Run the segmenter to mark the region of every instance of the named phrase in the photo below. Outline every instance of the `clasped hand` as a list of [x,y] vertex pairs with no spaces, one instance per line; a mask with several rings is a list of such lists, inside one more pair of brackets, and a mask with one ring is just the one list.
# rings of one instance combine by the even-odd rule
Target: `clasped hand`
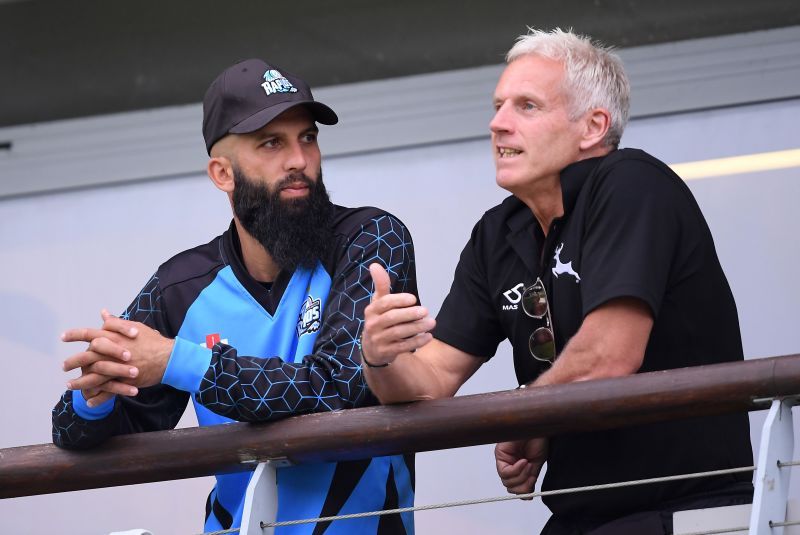
[[81,377],[70,380],[66,387],[71,390],[80,389],[89,406],[96,406],[106,401],[116,394],[130,396],[136,395],[139,388],[151,386],[161,382],[174,342],[142,323],[125,320],[112,316],[104,309],[101,313],[103,324],[100,329],[88,328],[79,328],[67,330],[60,339],[65,342],[83,341],[90,343],[86,349],[67,358],[63,365],[64,372],[81,368]]
[[527,494],[533,492],[535,484],[543,465],[547,458],[548,450],[548,438],[533,438],[507,442],[498,443],[495,448],[496,469],[502,483],[510,494]]

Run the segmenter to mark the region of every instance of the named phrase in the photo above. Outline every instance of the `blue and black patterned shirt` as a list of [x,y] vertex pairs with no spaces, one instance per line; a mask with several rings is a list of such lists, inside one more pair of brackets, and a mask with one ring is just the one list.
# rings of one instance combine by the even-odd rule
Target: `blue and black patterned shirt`
[[[303,413],[344,409],[377,404],[364,379],[358,346],[365,308],[374,290],[368,266],[375,261],[383,265],[390,274],[393,292],[417,293],[413,245],[409,232],[397,218],[374,207],[352,209],[335,206],[333,246],[313,270],[298,269],[293,273],[281,272],[269,291],[249,275],[243,264],[235,226],[207,244],[180,253],[161,266],[121,317],[147,324],[176,342],[161,385],[141,389],[137,397],[118,397],[98,407],[88,408],[79,391],[67,391],[53,410],[53,440],[58,446],[75,449],[91,447],[114,435],[174,428],[191,398],[201,426],[237,421],[262,422]],[[278,520],[291,520],[412,506],[414,491],[413,454],[335,463],[309,464],[278,469]],[[245,490],[252,473],[220,474],[207,502],[206,531],[240,526]],[[279,534],[358,533],[393,534],[413,533],[413,516],[409,513],[280,528]]]

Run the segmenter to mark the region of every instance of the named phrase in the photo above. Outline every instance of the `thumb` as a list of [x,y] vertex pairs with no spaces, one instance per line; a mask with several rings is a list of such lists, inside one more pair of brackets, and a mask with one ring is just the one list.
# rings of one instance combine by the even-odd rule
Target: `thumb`
[[372,299],[374,300],[384,296],[390,294],[390,279],[389,275],[382,265],[375,263],[369,265],[369,269],[374,285],[374,293]]
[[104,322],[109,319],[109,318],[114,317],[107,309],[103,308],[101,311],[101,318],[103,322]]

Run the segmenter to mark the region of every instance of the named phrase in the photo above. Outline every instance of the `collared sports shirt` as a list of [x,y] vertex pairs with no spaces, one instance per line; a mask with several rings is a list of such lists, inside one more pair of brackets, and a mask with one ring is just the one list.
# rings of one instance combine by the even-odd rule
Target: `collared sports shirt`
[[[113,435],[174,428],[191,398],[200,425],[214,425],[234,421],[269,421],[296,414],[335,410],[378,404],[364,380],[358,345],[364,310],[374,289],[368,267],[373,261],[382,264],[390,274],[393,292],[417,293],[413,246],[409,232],[397,218],[376,208],[351,209],[335,206],[331,252],[312,269],[299,269],[292,273],[281,272],[269,291],[249,275],[243,264],[235,226],[207,244],[179,253],[160,267],[121,317],[145,323],[176,342],[161,384],[141,389],[137,397],[118,397],[99,407],[88,408],[79,391],[67,391],[53,410],[53,440],[59,446],[76,449],[90,447]],[[278,469],[278,521],[303,519],[412,506],[414,493],[414,455],[401,455],[346,462],[306,464]],[[240,526],[245,491],[252,473],[218,474],[206,508],[206,532]],[[278,528],[277,534],[413,534],[412,513]]]
[[[580,327],[586,315],[614,298],[633,297],[647,304],[655,319],[640,372],[743,360],[737,312],[732,294],[717,257],[711,233],[687,185],[664,164],[641,150],[622,149],[603,157],[573,163],[560,174],[565,215],[553,221],[546,237],[530,210],[513,195],[487,212],[476,225],[459,261],[452,286],[437,318],[434,337],[469,354],[490,359],[503,339],[512,341],[515,372],[520,385],[532,381],[550,366],[531,357],[528,347],[529,335],[543,323],[524,314],[520,303],[523,290],[541,276],[548,294],[558,354]],[[735,414],[638,426],[602,432],[572,434],[552,438],[544,487],[548,490],[752,465],[747,414]],[[737,490],[746,494],[751,488],[749,475],[732,475],[673,483],[549,497],[544,500],[554,513],[585,518],[611,518],[699,494]]]

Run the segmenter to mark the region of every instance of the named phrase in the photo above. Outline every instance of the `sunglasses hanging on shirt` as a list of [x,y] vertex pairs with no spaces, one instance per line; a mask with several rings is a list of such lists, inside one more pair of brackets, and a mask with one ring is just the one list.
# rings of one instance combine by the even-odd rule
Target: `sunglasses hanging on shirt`
[[531,318],[544,321],[544,326],[538,328],[529,336],[529,352],[537,360],[553,364],[556,356],[556,351],[550,309],[544,285],[540,277],[533,284],[525,288],[521,299],[523,312]]

